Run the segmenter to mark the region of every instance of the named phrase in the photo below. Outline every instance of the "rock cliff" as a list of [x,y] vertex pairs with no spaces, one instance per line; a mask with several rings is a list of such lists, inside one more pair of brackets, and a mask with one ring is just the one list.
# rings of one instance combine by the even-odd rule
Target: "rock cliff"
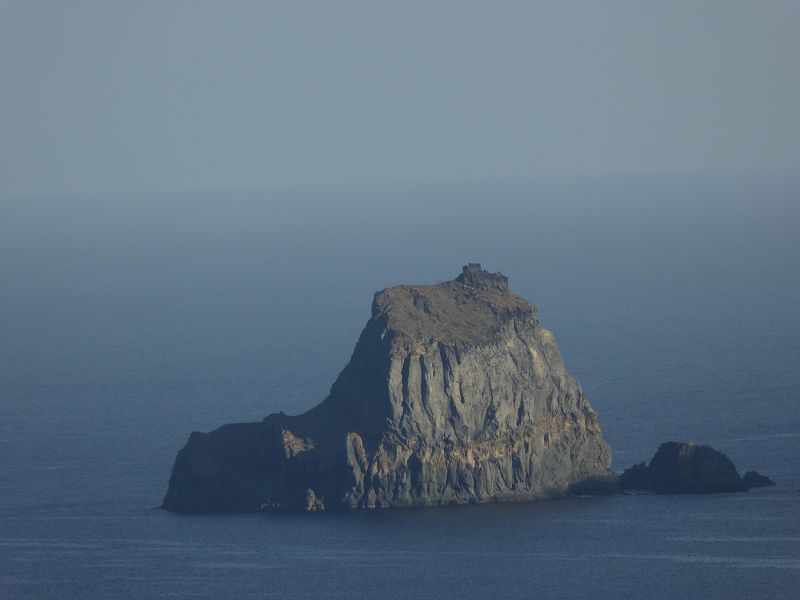
[[361,334],[351,358],[323,402],[303,415],[272,414],[259,423],[226,425],[210,433],[193,433],[177,457],[162,507],[176,511],[312,510],[436,505],[540,499],[616,483],[610,468],[611,451],[603,439],[600,423],[578,383],[566,370],[552,334],[540,325],[534,305],[508,291],[508,279],[470,263],[455,280],[433,285],[400,285],[375,293],[372,315]]

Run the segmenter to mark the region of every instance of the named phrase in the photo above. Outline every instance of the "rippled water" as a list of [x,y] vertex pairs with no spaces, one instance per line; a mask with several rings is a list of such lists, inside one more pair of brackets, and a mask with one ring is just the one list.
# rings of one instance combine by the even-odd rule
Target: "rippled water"
[[[708,598],[791,597],[800,585],[800,410],[800,235],[800,186],[796,181],[761,178],[500,183],[466,186],[283,190],[262,194],[0,200],[0,598],[214,597],[483,598]],[[617,470],[649,457],[661,441],[689,439],[710,444],[728,454],[742,471],[754,468],[773,477],[779,486],[733,495],[574,498],[530,504],[304,515],[176,515],[157,510],[175,454],[192,430],[208,430],[226,422],[259,419],[272,411],[300,412],[320,401],[346,361],[368,317],[372,292],[388,285],[449,279],[469,260],[509,274],[511,289],[537,303],[543,323],[556,334],[568,368],[580,379],[604,425]]]

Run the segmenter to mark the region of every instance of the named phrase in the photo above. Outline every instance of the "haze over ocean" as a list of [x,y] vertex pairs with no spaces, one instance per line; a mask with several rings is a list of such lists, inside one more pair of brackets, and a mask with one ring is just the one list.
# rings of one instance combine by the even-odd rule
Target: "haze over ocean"
[[[505,598],[619,596],[737,598],[786,596],[800,583],[798,500],[800,311],[797,180],[755,179],[595,179],[463,185],[290,189],[259,195],[175,195],[71,199],[68,214],[57,197],[5,207],[1,228],[0,377],[4,416],[0,424],[4,460],[0,464],[0,596],[18,598],[340,596]],[[260,419],[271,411],[301,412],[320,401],[346,361],[367,318],[373,291],[390,285],[450,279],[466,261],[476,261],[510,275],[510,288],[537,304],[543,324],[555,333],[568,368],[582,383],[601,418],[617,471],[650,456],[660,442],[678,438],[708,443],[728,454],[741,470],[755,468],[773,477],[779,486],[735,495],[586,498],[518,505],[299,516],[254,515],[187,517],[151,509],[161,501],[175,454],[192,430],[207,431],[225,423]]]
[[[799,3],[790,0],[634,2],[303,2],[179,0],[118,3],[4,0],[0,10],[0,598],[504,598],[786,598],[800,589],[800,369],[800,152]],[[471,260],[510,276],[510,290],[534,302],[602,422],[616,471],[643,460],[667,439],[710,443],[743,470],[756,469],[776,480],[778,486],[739,494],[574,498],[529,504],[303,515],[178,515],[159,510],[175,455],[191,433],[276,412],[301,413],[322,400],[352,351],[376,290],[397,284],[450,280]]]
[[240,0],[222,5],[212,0],[139,1],[126,3],[5,0],[0,8],[0,196],[103,193],[157,190],[246,190],[285,185],[460,181],[491,178],[642,174],[794,172],[800,167],[800,79],[797,74],[799,4],[791,0],[725,0],[528,2],[504,0],[498,4],[456,1],[391,3],[356,0],[296,4]]

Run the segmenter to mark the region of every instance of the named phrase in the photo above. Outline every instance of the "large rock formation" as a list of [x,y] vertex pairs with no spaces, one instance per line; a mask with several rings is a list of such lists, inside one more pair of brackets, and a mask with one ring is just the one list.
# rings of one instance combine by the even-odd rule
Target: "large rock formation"
[[740,476],[733,463],[722,453],[706,445],[697,445],[691,442],[666,442],[660,446],[651,461],[639,463],[626,470],[619,479],[620,487],[624,489],[641,489],[663,494],[678,493],[710,493],[748,491],[748,485]]
[[208,434],[194,432],[178,455],[162,507],[177,511],[307,510],[415,506],[540,499],[616,483],[610,469],[610,451],[602,436],[600,423],[577,381],[566,372],[553,335],[540,325],[534,305],[508,291],[508,279],[470,264],[456,280],[433,285],[391,287],[375,294],[371,317],[361,334],[351,358],[322,403],[300,416],[272,414],[259,423],[226,425]]

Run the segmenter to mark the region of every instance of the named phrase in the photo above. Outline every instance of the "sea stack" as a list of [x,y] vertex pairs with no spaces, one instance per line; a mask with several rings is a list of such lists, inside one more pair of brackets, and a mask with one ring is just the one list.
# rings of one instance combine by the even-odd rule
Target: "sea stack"
[[567,374],[553,335],[540,325],[535,305],[509,291],[507,276],[483,270],[479,264],[468,264],[456,279],[432,285],[400,285],[375,293],[371,318],[363,329],[352,356],[323,402],[302,415],[271,414],[261,422],[226,425],[210,433],[194,432],[176,458],[163,508],[183,512],[230,511],[307,511],[338,509],[421,506],[543,499],[593,489],[613,488],[617,477],[610,471],[611,453],[602,436],[601,425],[576,379]]

